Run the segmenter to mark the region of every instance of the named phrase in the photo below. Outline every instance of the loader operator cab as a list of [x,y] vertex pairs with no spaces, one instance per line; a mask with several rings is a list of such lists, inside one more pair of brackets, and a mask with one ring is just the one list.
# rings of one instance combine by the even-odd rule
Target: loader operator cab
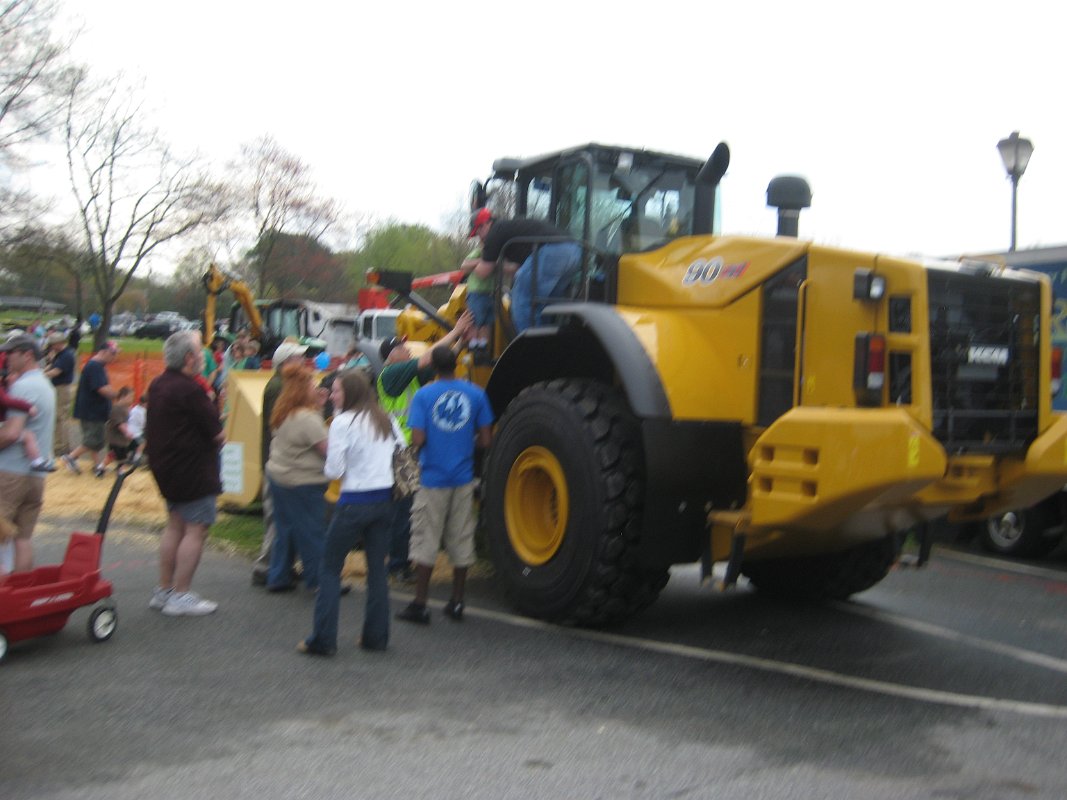
[[[584,249],[581,275],[570,288],[569,299],[614,302],[618,260],[626,254],[652,250],[682,236],[718,232],[718,182],[727,167],[730,153],[723,143],[708,162],[656,152],[595,144],[589,144],[528,159],[501,159],[494,163],[492,177],[484,184],[474,183],[471,199],[472,208],[488,206],[497,218],[523,217],[546,220],[569,233]],[[503,270],[496,270],[498,311],[506,308],[501,284]]]

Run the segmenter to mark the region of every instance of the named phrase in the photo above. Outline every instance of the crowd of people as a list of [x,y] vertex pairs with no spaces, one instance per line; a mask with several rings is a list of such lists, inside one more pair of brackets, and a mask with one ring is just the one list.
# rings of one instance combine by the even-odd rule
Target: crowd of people
[[[300,640],[297,650],[308,655],[331,655],[337,650],[340,598],[350,587],[342,585],[342,572],[348,552],[362,546],[368,564],[361,648],[383,651],[389,642],[389,581],[416,582],[416,598],[396,618],[423,625],[430,621],[426,587],[442,543],[454,566],[453,592],[443,612],[454,621],[463,619],[465,575],[474,555],[473,470],[475,448],[488,446],[492,420],[488,399],[478,386],[455,378],[457,348],[467,343],[474,321],[467,311],[436,345],[415,357],[401,338],[381,343],[382,372],[372,378],[366,356],[353,349],[337,371],[320,381],[303,345],[287,340],[272,354],[274,371],[263,393],[263,548],[253,567],[253,582],[274,593],[294,590],[300,583],[316,596],[310,634]],[[167,519],[159,550],[159,579],[148,606],[168,616],[203,616],[219,607],[191,588],[221,493],[220,451],[224,443],[225,375],[231,369],[259,369],[258,343],[243,336],[204,348],[196,331],[181,331],[168,337],[163,348],[164,371],[138,399],[129,387],[113,387],[106,369],[120,353],[116,342],[104,341],[84,364],[75,387],[76,351],[64,336],[49,337],[43,350],[35,336],[19,334],[0,346],[10,379],[7,393],[0,396],[0,528],[0,574],[33,568],[31,535],[43,505],[45,478],[54,452],[70,472],[81,473],[80,459],[88,455],[94,475],[103,476],[111,460],[121,464],[144,457],[166,504]],[[417,452],[421,483],[413,494],[397,496],[394,462],[401,451]],[[71,410],[80,428],[80,443],[72,449],[67,428]],[[332,509],[326,499],[332,481],[338,494]]]

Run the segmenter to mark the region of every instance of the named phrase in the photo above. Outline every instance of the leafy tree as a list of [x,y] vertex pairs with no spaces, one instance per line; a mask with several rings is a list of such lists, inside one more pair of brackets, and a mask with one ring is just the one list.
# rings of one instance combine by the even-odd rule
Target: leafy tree
[[77,205],[82,246],[90,255],[85,273],[101,308],[102,323],[97,332],[97,346],[105,339],[115,302],[124,292],[137,270],[159,247],[227,214],[224,192],[204,176],[193,159],[179,159],[170,150],[157,131],[143,128],[135,95],[115,84],[93,87],[83,71],[71,75],[67,88],[64,128],[69,180]]
[[83,308],[82,279],[87,255],[76,248],[71,238],[62,229],[25,226],[10,237],[0,253],[4,285],[9,293],[40,297],[63,304],[80,316]]
[[128,286],[126,290],[116,302],[113,309],[118,312],[125,312],[139,314],[143,315],[147,311],[148,303],[148,292],[142,288],[135,288]]
[[405,271],[420,275],[456,270],[469,249],[469,243],[461,236],[447,237],[425,226],[390,222],[374,228],[366,234],[362,248],[347,256],[348,267],[353,278],[359,285],[363,285],[365,272],[371,268]]
[[[344,267],[344,262],[320,242],[309,236],[275,232],[264,237],[248,255],[250,261],[265,264],[270,280],[267,290],[269,297],[300,298],[334,302],[355,294],[353,285]],[[263,251],[269,251],[269,255],[263,255]]]
[[[167,285],[171,293],[170,308],[193,320],[203,318],[206,300],[206,291],[201,281],[211,261],[211,255],[206,248],[196,248],[186,253],[179,262]],[[221,303],[217,312],[222,316],[226,315]]]

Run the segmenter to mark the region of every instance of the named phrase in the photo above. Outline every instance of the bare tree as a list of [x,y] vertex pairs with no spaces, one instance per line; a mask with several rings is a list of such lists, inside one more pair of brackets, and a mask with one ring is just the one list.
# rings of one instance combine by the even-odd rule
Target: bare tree
[[[53,39],[51,28],[56,12],[56,4],[51,0],[0,0],[0,168],[8,174],[24,165],[23,147],[31,142],[41,138],[55,127],[59,119],[61,108],[54,91],[62,69],[62,58],[67,48]],[[33,214],[32,198],[26,193],[18,191],[7,179],[0,183],[0,232],[5,238]]]
[[0,160],[8,165],[18,157],[18,147],[38,138],[57,123],[60,109],[53,92],[60,68],[60,59],[66,49],[52,39],[51,27],[56,11],[55,3],[45,0],[6,0],[0,3]]
[[136,94],[112,82],[108,88],[92,86],[83,72],[73,77],[68,88],[64,130],[68,170],[84,247],[88,254],[86,277],[101,305],[102,323],[96,333],[98,346],[106,336],[114,304],[140,266],[160,247],[226,214],[223,192],[200,172],[195,158],[177,158],[155,130],[142,128]]
[[266,297],[273,288],[269,268],[273,251],[280,234],[304,236],[317,241],[339,220],[340,210],[334,200],[319,198],[309,167],[298,157],[285,150],[271,136],[264,136],[241,147],[241,158],[236,166],[246,202],[246,207],[254,227],[255,242],[249,253],[250,266],[258,295]]

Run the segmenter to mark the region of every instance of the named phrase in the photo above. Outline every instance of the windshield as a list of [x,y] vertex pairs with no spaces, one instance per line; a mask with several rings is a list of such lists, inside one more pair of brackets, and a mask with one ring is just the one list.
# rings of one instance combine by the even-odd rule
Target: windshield
[[640,251],[661,245],[667,241],[690,233],[692,228],[693,185],[685,170],[675,167],[653,166],[644,168],[635,167],[626,171],[599,172],[594,176],[591,212],[592,229],[596,235],[596,244],[613,253]]
[[392,315],[383,315],[376,318],[377,338],[385,339],[390,338],[396,335],[396,321],[397,317]]
[[494,190],[490,203],[496,215],[503,218],[520,217],[548,220],[601,253],[618,254],[654,249],[678,237],[692,235],[695,229],[718,232],[720,208],[717,187],[707,187],[716,193],[713,202],[700,204],[716,219],[694,221],[696,175],[705,164],[694,159],[642,150],[630,150],[593,144],[586,147],[541,157],[516,168],[514,175],[507,174],[510,164],[492,178]]
[[300,317],[301,309],[294,307],[276,307],[267,309],[264,315],[264,321],[268,329],[280,337],[299,337],[303,335],[300,323]]

